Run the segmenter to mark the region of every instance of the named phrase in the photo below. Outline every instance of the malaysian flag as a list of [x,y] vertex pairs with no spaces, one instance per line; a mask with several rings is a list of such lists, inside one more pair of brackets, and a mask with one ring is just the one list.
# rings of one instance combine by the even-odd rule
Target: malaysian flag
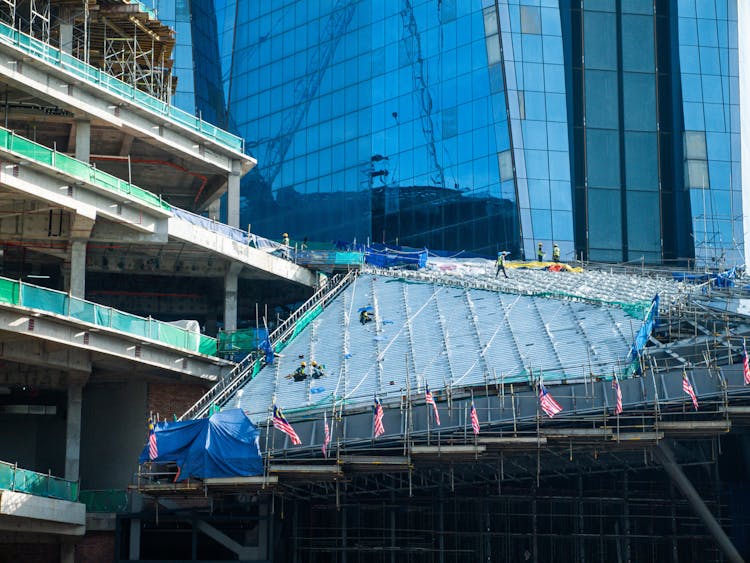
[[322,452],[324,457],[328,457],[327,451],[327,447],[330,442],[331,437],[330,434],[330,429],[327,421],[327,417],[324,411],[324,440],[322,446]]
[[376,396],[374,402],[374,410],[373,429],[375,438],[385,433],[383,422],[384,411],[380,401]]
[[436,403],[428,385],[426,385],[425,395],[426,405],[432,405],[435,419],[437,425],[440,426],[440,419]]
[[744,341],[743,342],[743,367],[744,383],[745,385],[750,384],[750,363]]
[[563,409],[548,392],[540,380],[539,397],[540,408],[551,418],[562,411]]
[[480,426],[476,409],[472,399],[470,414],[471,425],[475,435],[478,435],[480,431]]
[[616,376],[615,376],[612,382],[612,386],[615,391],[616,400],[615,413],[616,415],[620,415],[623,411],[622,396],[622,391],[618,380]]
[[155,432],[155,419],[153,415],[151,415],[148,420],[149,438],[148,442],[149,446],[149,460],[153,460],[158,457],[158,453],[157,440]]
[[698,410],[699,404],[698,406],[698,401],[694,390],[685,372],[683,372],[683,379],[682,383],[683,391],[688,394],[691,398],[695,410]]
[[293,428],[286,419],[279,408],[275,405],[273,405],[273,417],[272,419],[274,427],[278,429],[287,435],[288,435],[291,440],[293,445],[301,445],[301,440]]

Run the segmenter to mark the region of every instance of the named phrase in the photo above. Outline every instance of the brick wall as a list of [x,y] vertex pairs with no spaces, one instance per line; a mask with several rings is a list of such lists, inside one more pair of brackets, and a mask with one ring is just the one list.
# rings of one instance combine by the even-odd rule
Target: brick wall
[[75,554],[75,563],[109,563],[115,560],[115,532],[88,532],[80,542],[76,545]]
[[162,419],[171,419],[173,414],[180,416],[202,396],[207,391],[207,387],[199,384],[179,383],[150,383],[148,390],[148,411],[158,413]]

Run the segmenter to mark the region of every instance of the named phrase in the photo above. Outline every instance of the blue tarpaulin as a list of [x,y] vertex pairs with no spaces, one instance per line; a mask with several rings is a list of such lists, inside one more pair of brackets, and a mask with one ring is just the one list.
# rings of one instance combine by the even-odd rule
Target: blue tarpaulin
[[[259,432],[257,428],[241,409],[231,409],[216,413],[208,418],[176,422],[159,422],[155,428],[158,456],[153,462],[175,462],[180,470],[175,481],[182,481],[189,478],[204,478],[250,476],[261,475],[264,471],[258,442]],[[149,451],[147,443],[138,461],[142,463],[149,461]]]
[[642,325],[628,354],[628,362],[639,358],[641,353],[649,339],[653,330],[658,324],[659,295],[656,294],[643,320]]
[[410,267],[418,269],[425,267],[427,262],[428,252],[426,249],[422,250],[399,246],[393,246],[373,243],[365,249],[365,262],[374,266],[383,268],[398,267]]
[[736,268],[734,267],[730,269],[722,272],[711,272],[695,274],[690,274],[686,272],[672,272],[672,277],[677,281],[681,281],[693,283],[704,283],[710,281],[717,287],[733,287],[736,276]]

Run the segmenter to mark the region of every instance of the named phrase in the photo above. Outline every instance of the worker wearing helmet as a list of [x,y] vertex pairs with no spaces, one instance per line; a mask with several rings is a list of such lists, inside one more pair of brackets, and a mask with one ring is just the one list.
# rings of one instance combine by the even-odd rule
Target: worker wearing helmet
[[373,320],[371,315],[370,314],[367,310],[364,310],[360,312],[360,323],[364,325],[372,321]]
[[311,377],[314,379],[318,379],[324,376],[325,374],[324,370],[324,366],[315,362],[312,362],[312,370]]
[[498,252],[496,264],[497,266],[495,277],[496,279],[501,269],[506,279],[509,277],[505,269],[505,258],[506,252]]
[[559,262],[560,260],[560,251],[559,247],[556,243],[554,244],[553,245],[553,250],[552,255],[554,262]]
[[302,381],[307,378],[306,367],[306,362],[303,361],[298,368],[294,371],[293,376],[294,381]]
[[536,254],[537,256],[537,261],[542,262],[544,261],[544,254],[543,246],[542,242],[539,242]]
[[289,247],[290,241],[288,233],[284,232],[282,235],[282,244]]

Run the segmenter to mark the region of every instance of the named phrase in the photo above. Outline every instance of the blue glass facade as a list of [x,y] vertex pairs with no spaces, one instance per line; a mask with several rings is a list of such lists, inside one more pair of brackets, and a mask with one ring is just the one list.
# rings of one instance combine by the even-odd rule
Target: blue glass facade
[[[206,46],[192,51],[206,62],[195,65],[198,109],[243,136],[260,165],[244,179],[241,222],[274,239],[286,230],[297,239],[379,241],[488,254],[507,248],[517,257],[532,257],[537,243],[560,245],[564,259],[582,254],[590,260],[659,262],[695,258],[708,264],[742,261],[743,241],[739,133],[737,0],[409,0],[308,2],[271,0],[192,0],[192,40]],[[206,81],[224,88],[206,94]]]
[[689,193],[696,258],[710,264],[725,259],[733,263],[741,260],[739,241],[743,241],[743,224],[740,149],[740,115],[737,1],[680,0],[677,11],[682,102],[684,118],[684,168],[685,188]]
[[[496,6],[485,7],[486,23],[485,30],[492,29],[494,11],[499,15],[504,73],[507,78],[506,97],[511,126],[512,156],[515,163],[515,178],[505,181],[512,186],[515,179],[525,255],[530,257],[535,255],[535,243],[542,242],[549,252],[553,243],[559,244],[563,258],[572,258],[574,251],[573,219],[565,72],[560,11],[557,1],[531,2],[522,3],[505,0],[499,0]],[[486,40],[494,42],[494,37],[490,34]]]

